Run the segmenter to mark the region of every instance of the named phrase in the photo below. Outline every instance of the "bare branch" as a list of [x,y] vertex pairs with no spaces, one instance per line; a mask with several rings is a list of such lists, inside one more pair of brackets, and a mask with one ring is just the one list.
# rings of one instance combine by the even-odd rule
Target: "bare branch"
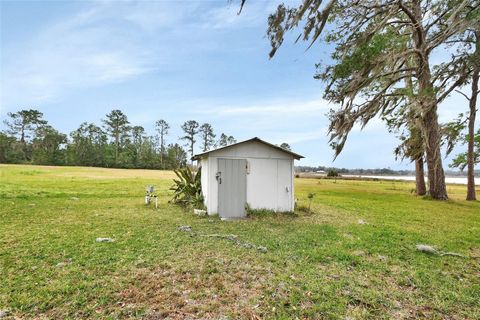
[[456,89],[455,91],[460,94],[462,95],[469,101],[472,99],[469,97],[464,93],[459,90]]
[[239,11],[238,10],[237,15],[240,15],[244,6],[244,5],[246,1],[247,0],[241,0]]

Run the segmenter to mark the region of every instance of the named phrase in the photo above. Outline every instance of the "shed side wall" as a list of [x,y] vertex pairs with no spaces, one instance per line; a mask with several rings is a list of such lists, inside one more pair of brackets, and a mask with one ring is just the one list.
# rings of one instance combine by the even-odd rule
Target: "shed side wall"
[[200,163],[201,167],[201,180],[202,192],[204,199],[204,204],[208,209],[209,203],[208,204],[209,198],[209,163],[208,158],[203,158]]

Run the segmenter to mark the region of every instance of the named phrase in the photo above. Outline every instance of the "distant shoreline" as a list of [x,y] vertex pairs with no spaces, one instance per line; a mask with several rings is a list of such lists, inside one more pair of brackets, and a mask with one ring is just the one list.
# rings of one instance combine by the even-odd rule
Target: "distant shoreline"
[[[342,174],[336,179],[353,180],[359,180],[374,181],[378,180],[393,181],[408,181],[410,182],[415,181],[415,176],[411,175],[397,175],[399,176],[391,175],[364,175],[346,174]],[[447,176],[445,179],[447,184],[452,184],[467,185],[467,177]],[[312,173],[299,173],[298,176],[302,178],[325,179],[335,179],[335,177],[327,177],[326,174]],[[480,177],[476,177],[475,184],[480,186]],[[425,178],[427,181],[428,179],[426,176]]]

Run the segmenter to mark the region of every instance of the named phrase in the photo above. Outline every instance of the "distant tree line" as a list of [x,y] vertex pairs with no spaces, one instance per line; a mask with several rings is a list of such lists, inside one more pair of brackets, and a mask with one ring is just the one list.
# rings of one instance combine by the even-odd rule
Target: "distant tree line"
[[[410,176],[415,175],[416,171],[414,170],[395,170],[388,168],[366,168],[368,169],[356,168],[352,169],[346,168],[342,168],[322,166],[295,166],[295,173],[315,173],[322,172],[326,174],[331,171],[334,171],[342,175],[369,175],[392,176]],[[460,176],[464,177],[466,173],[462,171],[445,171],[450,176]],[[452,168],[455,167],[455,163],[456,159],[454,159],[451,165]],[[480,172],[476,171],[475,174],[476,176],[480,176]]]
[[407,170],[393,170],[389,168],[359,169],[361,168],[355,169],[341,168],[321,166],[295,166],[295,172],[323,172],[328,173],[326,172],[334,171],[340,174],[365,175],[411,175],[415,171]]
[[87,166],[123,168],[175,169],[186,165],[193,154],[198,138],[201,150],[205,151],[218,147],[226,146],[236,142],[235,137],[221,133],[218,140],[212,126],[208,123],[200,124],[194,120],[186,121],[181,127],[184,134],[180,139],[184,146],[179,141],[168,143],[170,126],[166,120],[162,119],[155,122],[155,135],[149,135],[143,127],[138,125],[132,125],[125,114],[120,110],[113,110],[105,116],[100,125],[84,122],[76,129],[67,135],[55,129],[43,117],[43,113],[34,109],[27,109],[7,114],[7,119],[3,121],[7,129],[0,132],[0,163]]

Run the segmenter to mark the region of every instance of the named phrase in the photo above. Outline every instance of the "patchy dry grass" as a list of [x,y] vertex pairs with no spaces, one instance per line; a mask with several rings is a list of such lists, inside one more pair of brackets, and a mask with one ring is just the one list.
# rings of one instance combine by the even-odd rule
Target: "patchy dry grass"
[[179,265],[166,267],[164,266],[153,270],[147,269],[138,270],[133,277],[133,282],[120,295],[121,299],[131,306],[146,310],[146,318],[168,317],[174,319],[182,319],[190,317],[212,318],[227,314],[236,318],[246,316],[250,318],[257,314],[263,293],[268,284],[269,272],[265,267],[259,266],[250,257],[236,258],[226,258],[216,253],[207,251],[194,265],[190,260],[179,261]]
[[[223,222],[216,218],[195,216],[168,203],[172,173],[159,171],[0,165],[0,310],[9,309],[11,318],[76,318],[217,319],[221,317],[235,319],[291,318],[328,319],[415,319],[480,319],[480,204],[463,201],[465,190],[463,186],[448,186],[452,201],[436,202],[412,196],[410,182],[356,181],[296,179],[296,191],[300,204],[306,205],[308,192],[315,192],[311,213],[257,215],[248,220]],[[200,237],[176,229],[181,225],[191,225],[194,232],[206,234],[235,234],[243,241],[268,248],[268,252],[262,253],[220,238]],[[156,210],[143,206],[144,186],[155,184],[160,193],[160,209]],[[428,255],[414,250],[418,243],[433,245],[443,250],[461,253],[469,258]],[[96,237],[110,237],[116,240],[112,243],[96,243]]]

